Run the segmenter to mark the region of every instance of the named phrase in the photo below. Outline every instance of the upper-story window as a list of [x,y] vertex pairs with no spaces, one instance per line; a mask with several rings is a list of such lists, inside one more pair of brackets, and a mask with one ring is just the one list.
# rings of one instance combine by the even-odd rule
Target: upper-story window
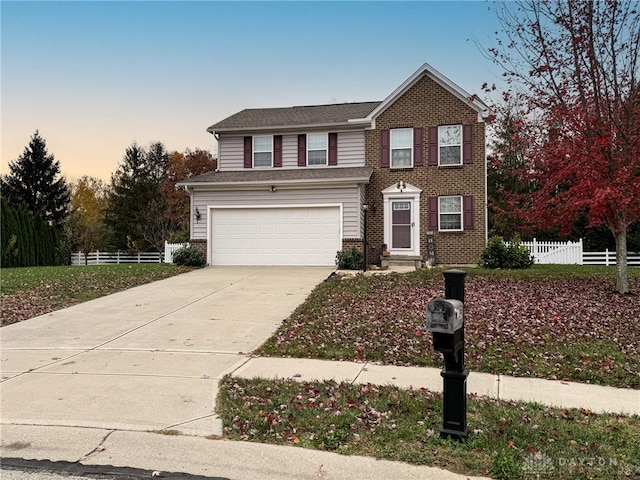
[[328,138],[327,134],[307,134],[307,163],[309,166],[318,165],[327,165],[327,151]]
[[253,167],[271,167],[273,163],[273,136],[253,136]]
[[390,146],[391,150],[390,167],[393,168],[409,168],[413,166],[413,160],[412,156],[413,150],[413,128],[399,128],[390,130]]
[[438,135],[439,145],[439,165],[462,165],[462,125],[446,125],[439,127]]
[[439,203],[438,207],[439,213],[439,229],[442,231],[462,231],[462,196],[443,196],[438,198]]

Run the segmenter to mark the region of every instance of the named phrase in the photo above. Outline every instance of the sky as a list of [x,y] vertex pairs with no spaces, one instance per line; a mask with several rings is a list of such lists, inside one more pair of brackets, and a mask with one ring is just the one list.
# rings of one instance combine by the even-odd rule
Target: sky
[[491,45],[499,22],[487,1],[429,1],[393,2],[289,1],[285,2],[153,1],[44,1],[38,2],[1,0],[0,5],[1,73],[1,174],[8,173],[8,163],[20,157],[36,129],[60,164],[62,173],[70,183],[87,174],[108,181],[121,162],[127,147],[135,142],[144,147],[159,140],[169,151],[201,148],[216,152],[215,139],[205,128],[243,109],[383,100],[426,62],[468,92],[481,95],[481,84],[500,82],[500,71],[480,51]]

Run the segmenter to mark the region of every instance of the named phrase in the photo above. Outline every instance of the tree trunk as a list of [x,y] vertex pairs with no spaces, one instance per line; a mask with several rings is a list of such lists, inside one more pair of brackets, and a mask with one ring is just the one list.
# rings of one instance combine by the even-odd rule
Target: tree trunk
[[629,293],[629,288],[627,268],[627,239],[626,228],[619,228],[617,232],[614,232],[616,247],[617,282],[617,291],[620,293]]

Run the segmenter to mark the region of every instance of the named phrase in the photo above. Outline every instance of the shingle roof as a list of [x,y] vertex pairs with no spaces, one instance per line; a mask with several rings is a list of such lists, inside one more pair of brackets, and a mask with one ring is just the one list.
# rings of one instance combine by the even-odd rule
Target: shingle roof
[[372,167],[338,167],[336,168],[310,168],[288,169],[267,169],[263,170],[253,169],[248,169],[244,171],[233,171],[209,172],[177,183],[181,186],[193,186],[209,184],[218,185],[234,183],[246,184],[275,183],[302,183],[330,181],[351,181],[359,183],[368,183],[373,170]]
[[303,106],[277,108],[245,109],[207,128],[208,132],[231,130],[245,130],[267,128],[324,125],[334,125],[347,124],[348,120],[364,118],[382,102],[371,102],[349,103],[327,105]]

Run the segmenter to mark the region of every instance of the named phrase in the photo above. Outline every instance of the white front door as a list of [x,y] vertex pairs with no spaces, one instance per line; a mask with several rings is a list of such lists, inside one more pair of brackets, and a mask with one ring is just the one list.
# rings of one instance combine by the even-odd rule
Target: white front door
[[384,242],[392,255],[420,256],[420,197],[422,190],[403,182],[403,189],[398,188],[396,183],[382,191],[384,202]]

